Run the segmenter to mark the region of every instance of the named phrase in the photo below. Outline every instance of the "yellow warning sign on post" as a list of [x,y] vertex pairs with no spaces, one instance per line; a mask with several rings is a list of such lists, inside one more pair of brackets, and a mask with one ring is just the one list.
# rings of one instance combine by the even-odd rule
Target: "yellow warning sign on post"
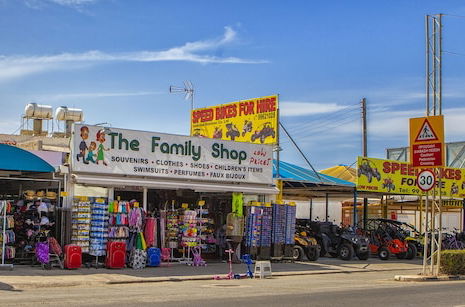
[[432,116],[417,118],[411,118],[410,121],[409,137],[410,141],[410,162],[413,167],[444,167],[445,160],[444,143],[444,119],[442,115]]

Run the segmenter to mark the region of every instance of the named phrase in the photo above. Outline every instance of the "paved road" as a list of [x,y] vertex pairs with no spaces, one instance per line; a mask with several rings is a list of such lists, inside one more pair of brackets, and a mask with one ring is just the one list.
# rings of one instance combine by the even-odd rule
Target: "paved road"
[[393,275],[412,273],[407,271],[398,271],[394,272],[380,272],[281,277],[264,280],[249,280],[193,281],[116,285],[30,289],[15,291],[11,289],[0,290],[0,306],[29,306],[33,305],[72,306],[78,305],[93,306],[146,306],[158,304],[165,306],[239,306],[243,305],[266,306],[453,306],[465,304],[465,282],[460,281],[446,282],[406,283],[393,281]]

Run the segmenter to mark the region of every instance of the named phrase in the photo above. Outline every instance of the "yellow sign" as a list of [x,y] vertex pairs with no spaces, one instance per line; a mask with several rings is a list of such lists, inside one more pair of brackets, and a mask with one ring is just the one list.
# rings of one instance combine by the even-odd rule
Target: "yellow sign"
[[61,197],[67,197],[68,196],[68,192],[64,191],[61,191],[60,194]]
[[204,206],[205,204],[205,200],[199,200],[198,203],[199,206]]
[[410,160],[413,167],[441,167],[445,165],[444,144],[444,119],[442,115],[437,116],[432,116],[417,118],[411,118],[409,122]]
[[181,207],[184,209],[187,209],[188,207],[188,203],[182,203]]
[[193,110],[191,114],[191,135],[195,136],[225,140],[266,144],[274,144],[278,142],[278,95],[243,100],[226,104]]
[[[362,191],[396,194],[421,195],[427,194],[419,189],[416,182],[418,173],[422,170],[427,168],[414,168],[410,163],[403,162],[362,157],[358,157],[357,170],[357,190]],[[437,181],[434,189],[429,192],[431,196],[433,192],[439,195],[440,191],[443,197],[460,198],[465,198],[465,169],[450,168],[432,169],[436,176]],[[439,177],[443,178],[441,188],[439,188]]]

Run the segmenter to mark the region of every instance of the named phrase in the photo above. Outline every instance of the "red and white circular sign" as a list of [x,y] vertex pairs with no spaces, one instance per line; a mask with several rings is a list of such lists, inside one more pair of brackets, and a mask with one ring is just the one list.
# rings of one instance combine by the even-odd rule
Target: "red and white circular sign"
[[426,192],[430,190],[434,187],[436,180],[435,174],[430,170],[423,170],[418,174],[417,179],[417,185],[421,190]]

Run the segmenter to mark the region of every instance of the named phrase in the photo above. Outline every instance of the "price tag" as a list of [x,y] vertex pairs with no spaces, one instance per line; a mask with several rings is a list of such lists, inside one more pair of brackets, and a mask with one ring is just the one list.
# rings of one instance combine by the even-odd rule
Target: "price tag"
[[205,200],[199,200],[198,203],[199,206],[204,206],[205,204]]
[[188,203],[182,203],[181,207],[184,209],[187,209],[188,207]]

